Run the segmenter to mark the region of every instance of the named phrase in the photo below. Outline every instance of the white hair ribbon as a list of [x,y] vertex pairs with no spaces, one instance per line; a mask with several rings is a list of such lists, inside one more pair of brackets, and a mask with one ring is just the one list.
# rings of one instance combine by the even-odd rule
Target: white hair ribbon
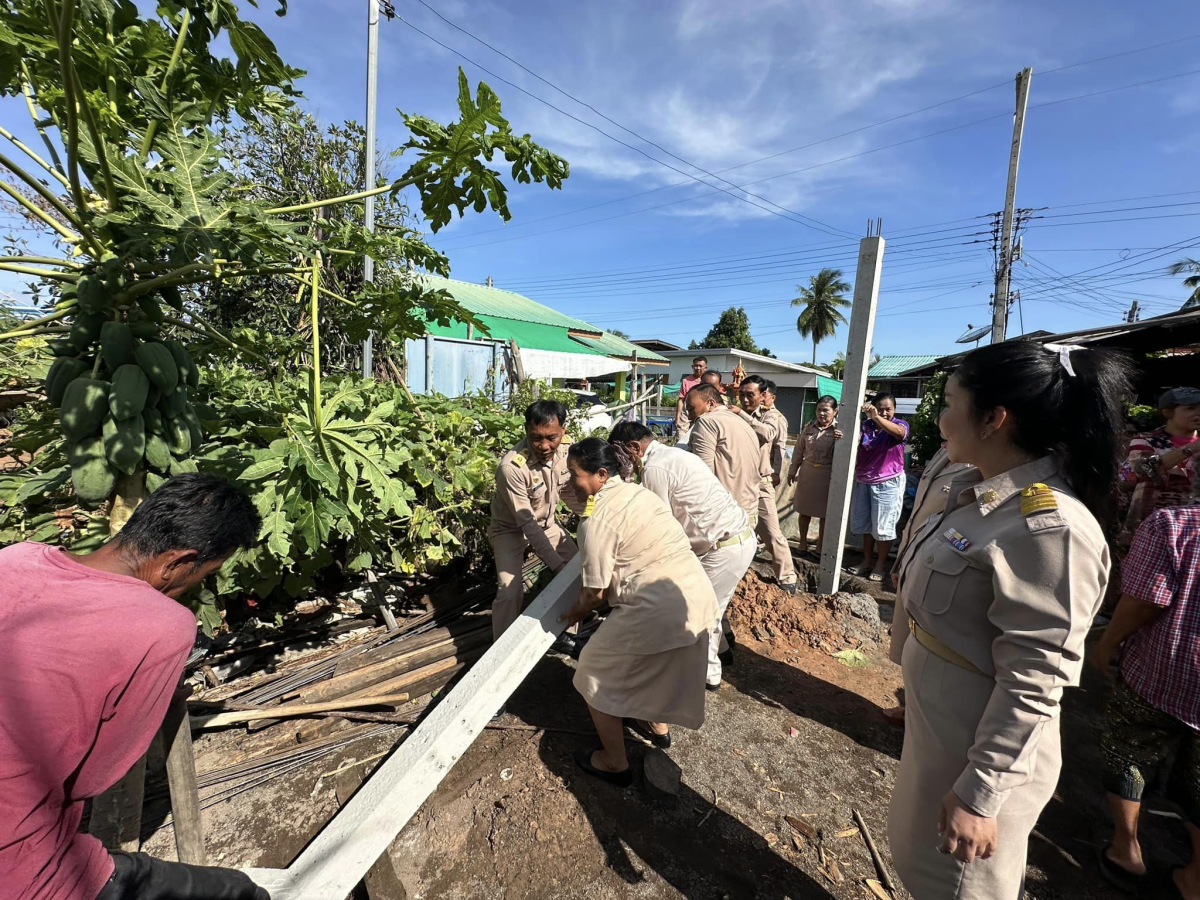
[[1045,349],[1058,353],[1060,363],[1070,377],[1075,377],[1075,372],[1070,357],[1072,351],[1085,349],[1080,345],[1047,343],[1043,345]]

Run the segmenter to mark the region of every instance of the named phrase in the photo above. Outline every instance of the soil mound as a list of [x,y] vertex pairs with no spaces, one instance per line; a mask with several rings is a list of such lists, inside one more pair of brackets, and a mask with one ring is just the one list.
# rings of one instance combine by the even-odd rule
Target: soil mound
[[783,647],[807,646],[828,653],[860,647],[871,647],[883,640],[888,632],[880,618],[877,602],[869,595],[840,593],[827,596],[817,596],[802,592],[788,594],[775,584],[762,579],[755,571],[750,570],[740,584],[727,611],[736,634]]

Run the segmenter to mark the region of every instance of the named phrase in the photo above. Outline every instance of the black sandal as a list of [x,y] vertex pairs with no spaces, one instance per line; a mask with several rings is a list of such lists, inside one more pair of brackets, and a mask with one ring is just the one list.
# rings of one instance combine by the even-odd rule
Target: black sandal
[[597,748],[582,748],[574,751],[574,761],[584,772],[610,784],[622,788],[630,787],[633,782],[633,771],[628,767],[620,772],[610,772],[596,768],[591,762],[592,755],[603,748]]
[[657,734],[644,727],[635,718],[624,718],[623,721],[624,726],[635,732],[639,736],[659,749],[666,749],[670,748],[672,741],[670,733],[663,735]]

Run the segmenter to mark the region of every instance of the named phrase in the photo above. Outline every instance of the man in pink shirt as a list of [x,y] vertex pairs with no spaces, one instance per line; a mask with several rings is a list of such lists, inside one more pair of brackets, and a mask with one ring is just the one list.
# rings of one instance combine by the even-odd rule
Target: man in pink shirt
[[685,439],[691,427],[691,419],[684,401],[689,390],[700,382],[707,369],[707,359],[703,356],[696,356],[692,362],[692,374],[681,379],[675,418],[675,435],[681,441]]
[[85,800],[108,790],[144,754],[161,723],[195,639],[195,618],[177,599],[258,538],[260,519],[251,501],[229,483],[212,475],[187,474],[169,480],[139,506],[118,536],[89,556],[35,543],[21,543],[0,550],[0,645],[3,649],[0,671],[0,900],[262,900],[268,895],[238,871],[165,862],[143,854],[109,853],[96,838],[78,832]]

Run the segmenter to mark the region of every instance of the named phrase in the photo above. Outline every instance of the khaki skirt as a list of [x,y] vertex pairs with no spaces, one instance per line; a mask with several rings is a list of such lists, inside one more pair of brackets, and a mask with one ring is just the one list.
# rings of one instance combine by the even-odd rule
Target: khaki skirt
[[793,502],[793,508],[798,515],[823,519],[826,515],[832,470],[830,466],[816,466],[804,461],[799,469]]
[[573,684],[590,706],[608,715],[633,718],[697,729],[704,723],[705,681],[708,663],[709,634],[705,632],[692,644],[648,655],[633,655],[622,649],[619,641],[605,640],[604,633],[611,623],[605,622],[588,642],[580,656]]

